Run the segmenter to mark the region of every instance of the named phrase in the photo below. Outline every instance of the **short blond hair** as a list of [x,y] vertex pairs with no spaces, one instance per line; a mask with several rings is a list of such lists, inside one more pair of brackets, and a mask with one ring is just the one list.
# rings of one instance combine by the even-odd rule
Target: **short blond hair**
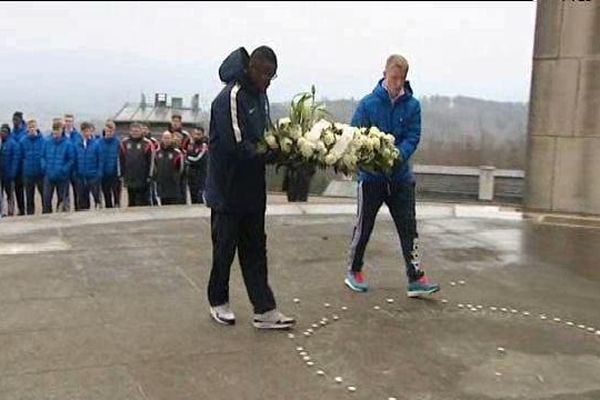
[[34,119],[29,119],[27,122],[27,124],[28,126],[32,124],[37,124],[37,121]]
[[105,121],[105,127],[108,128],[115,129],[116,127],[116,126],[113,120],[109,119]]
[[388,57],[386,61],[385,69],[388,70],[393,67],[398,67],[403,73],[405,78],[406,78],[409,68],[408,62],[405,57],[402,56],[397,54],[393,54]]

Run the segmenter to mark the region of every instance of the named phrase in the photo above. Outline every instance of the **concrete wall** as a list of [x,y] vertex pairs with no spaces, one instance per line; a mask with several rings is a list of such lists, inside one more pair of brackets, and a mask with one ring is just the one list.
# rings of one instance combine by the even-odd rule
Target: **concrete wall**
[[525,202],[526,209],[562,212],[600,214],[600,1],[538,0],[528,134],[528,148]]

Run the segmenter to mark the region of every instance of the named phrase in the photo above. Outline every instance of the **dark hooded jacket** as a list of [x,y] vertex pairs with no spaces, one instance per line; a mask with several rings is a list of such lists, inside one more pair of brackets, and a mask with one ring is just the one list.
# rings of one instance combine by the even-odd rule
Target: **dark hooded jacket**
[[209,136],[208,171],[205,196],[209,207],[217,212],[240,213],[264,212],[266,204],[265,161],[256,151],[256,145],[263,136],[269,119],[268,100],[265,94],[258,91],[250,84],[246,73],[250,56],[244,48],[239,48],[226,58],[219,69],[220,78],[226,85],[212,103]]

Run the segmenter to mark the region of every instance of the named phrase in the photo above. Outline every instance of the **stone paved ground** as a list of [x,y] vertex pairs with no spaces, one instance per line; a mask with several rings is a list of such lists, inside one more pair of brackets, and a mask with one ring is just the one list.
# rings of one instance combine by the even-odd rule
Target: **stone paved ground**
[[[271,282],[282,310],[300,319],[292,340],[285,332],[259,332],[250,327],[251,312],[237,263],[231,281],[232,301],[239,321],[235,327],[216,326],[208,317],[205,291],[211,258],[207,209],[200,207],[124,210],[7,219],[0,221],[0,399],[170,400],[189,399],[432,399],[455,400],[505,399],[596,400],[600,398],[600,248],[600,230],[592,227],[559,226],[520,219],[518,214],[491,208],[420,204],[419,213],[424,264],[432,277],[443,285],[443,291],[431,300],[407,300],[397,237],[387,213],[381,214],[368,250],[366,271],[372,290],[366,294],[350,293],[342,284],[346,253],[352,227],[354,205],[326,205],[274,205],[269,208],[268,239]],[[314,365],[308,367],[296,347],[305,349]],[[303,334],[315,323],[320,325],[310,337]]]

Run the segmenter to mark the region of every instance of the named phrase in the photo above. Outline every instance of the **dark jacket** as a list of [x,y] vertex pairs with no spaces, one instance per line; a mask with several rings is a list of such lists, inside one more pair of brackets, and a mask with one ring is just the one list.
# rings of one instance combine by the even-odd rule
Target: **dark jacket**
[[75,161],[74,156],[75,152],[71,143],[72,142],[63,136],[57,139],[51,137],[46,140],[42,154],[42,169],[47,179],[52,182],[61,182],[69,179],[74,168]]
[[42,157],[42,153],[45,145],[45,140],[42,136],[40,131],[38,129],[38,133],[34,136],[28,135],[22,138],[20,143],[21,147],[22,163],[22,173],[24,178],[29,180],[38,179],[43,177],[42,165],[41,161]]
[[414,96],[408,80],[405,85],[405,93],[392,104],[388,92],[382,85],[383,80],[380,80],[371,94],[363,98],[359,103],[352,120],[352,125],[358,127],[367,127],[374,126],[383,132],[394,135],[396,147],[399,151],[403,161],[393,169],[389,178],[383,173],[376,174],[363,171],[359,171],[359,180],[366,181],[388,181],[412,183],[414,180],[409,161],[415,151],[420,140],[421,126],[421,111],[419,102]]
[[209,143],[208,172],[205,195],[208,207],[220,212],[265,212],[266,202],[265,163],[263,159],[256,151],[256,145],[263,136],[268,122],[268,100],[266,95],[255,90],[248,80],[245,73],[249,59],[248,53],[243,47],[228,55],[219,69],[220,78],[226,85],[212,103],[211,112]]
[[181,194],[181,175],[183,171],[184,160],[182,151],[180,149],[173,147],[166,148],[162,146],[155,155],[156,175],[156,179],[158,194],[160,198],[178,199]]
[[123,140],[120,147],[120,163],[122,176],[124,177],[125,185],[130,188],[139,189],[146,187],[149,183],[150,178],[153,174],[153,164],[154,153],[152,143],[148,139],[143,137],[136,139],[129,137]]

